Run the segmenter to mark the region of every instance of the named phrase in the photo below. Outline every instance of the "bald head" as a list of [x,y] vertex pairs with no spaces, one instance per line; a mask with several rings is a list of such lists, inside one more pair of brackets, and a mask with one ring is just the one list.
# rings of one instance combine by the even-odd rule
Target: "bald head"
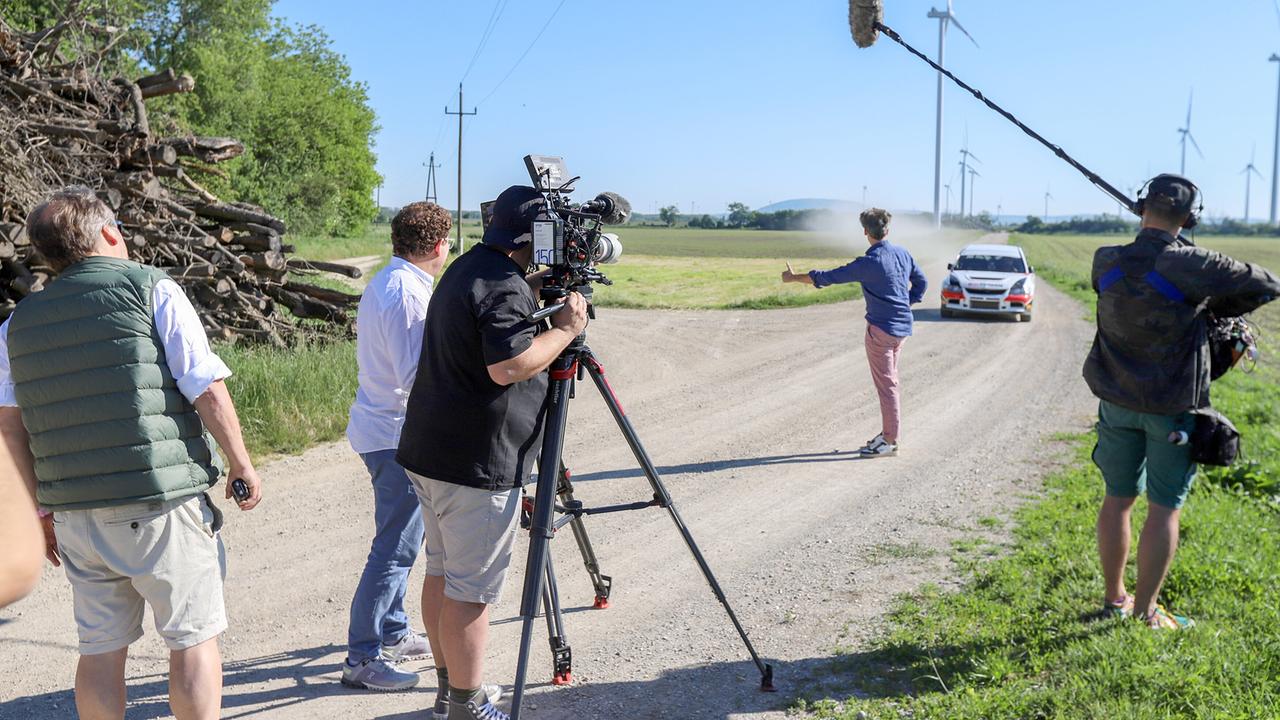
[[49,199],[32,210],[26,221],[27,234],[34,246],[55,270],[59,271],[91,255],[115,254],[107,237],[118,238],[114,213],[88,187],[72,186],[54,193]]

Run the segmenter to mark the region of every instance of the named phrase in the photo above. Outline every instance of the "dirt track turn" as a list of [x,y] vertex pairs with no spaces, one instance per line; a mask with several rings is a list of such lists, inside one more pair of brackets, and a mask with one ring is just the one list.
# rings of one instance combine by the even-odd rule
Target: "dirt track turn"
[[[766,312],[665,312],[602,310],[588,337],[680,510],[758,649],[775,666],[780,693],[760,694],[755,670],[665,511],[655,509],[590,518],[587,525],[605,573],[615,578],[612,609],[591,610],[592,590],[568,533],[552,542],[574,657],[575,684],[552,689],[544,624],[537,623],[525,718],[777,718],[799,689],[837,688],[841,677],[828,660],[834,647],[858,647],[898,593],[948,578],[945,556],[951,542],[983,516],[1001,516],[1039,485],[1036,478],[1054,455],[1052,433],[1085,425],[1092,402],[1078,374],[1091,332],[1078,305],[1041,283],[1034,323],[939,319],[936,287],[945,273],[942,254],[925,262],[932,285],[903,354],[904,422],[899,457],[864,461],[851,452],[879,430],[879,414],[862,347],[861,302]],[[388,695],[348,690],[338,684],[349,603],[371,536],[371,492],[364,466],[343,442],[261,467],[267,486],[263,505],[248,515],[230,511],[224,534],[229,560],[224,716],[297,719],[424,718],[434,691],[433,672],[416,691]],[[75,639],[68,586],[60,570],[49,569],[34,596],[0,613],[0,653],[7,678],[0,685],[0,718],[72,718]],[[587,381],[571,406],[566,459],[576,476],[578,496],[590,506],[649,499],[651,493],[599,396]],[[165,650],[147,619],[147,637],[133,646],[130,669],[130,719],[168,717]],[[521,538],[505,598],[494,610],[489,669],[492,680],[508,684],[514,674],[525,541]]]

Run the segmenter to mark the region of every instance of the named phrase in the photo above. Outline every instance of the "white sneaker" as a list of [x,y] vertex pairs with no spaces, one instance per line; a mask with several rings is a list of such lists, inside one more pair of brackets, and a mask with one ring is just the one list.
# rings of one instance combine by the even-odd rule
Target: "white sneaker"
[[[499,685],[493,684],[485,684],[481,686],[489,704],[495,704],[499,702],[503,695],[503,690]],[[433,708],[433,720],[448,720],[449,710],[449,702],[437,700]]]
[[394,663],[409,660],[418,660],[430,658],[432,655],[429,642],[425,634],[418,633],[411,630],[396,643],[392,645],[383,645],[381,649],[381,656]]
[[863,458],[871,458],[893,456],[897,454],[898,444],[888,443],[881,434],[865,447],[858,451]]
[[419,681],[419,674],[399,670],[393,663],[381,658],[368,658],[353,666],[344,659],[341,683],[356,688],[383,691],[396,691],[405,690],[415,687]]
[[881,433],[869,440],[860,448],[855,452],[864,453],[881,443],[883,443],[883,434]]

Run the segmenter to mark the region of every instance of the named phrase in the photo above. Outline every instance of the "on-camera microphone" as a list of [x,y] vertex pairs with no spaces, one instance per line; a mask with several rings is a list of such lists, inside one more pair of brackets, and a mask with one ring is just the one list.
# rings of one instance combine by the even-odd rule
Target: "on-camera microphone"
[[631,215],[632,210],[629,201],[616,193],[608,192],[602,192],[593,200],[583,203],[581,207],[582,212],[601,215],[601,223],[609,225],[625,224]]

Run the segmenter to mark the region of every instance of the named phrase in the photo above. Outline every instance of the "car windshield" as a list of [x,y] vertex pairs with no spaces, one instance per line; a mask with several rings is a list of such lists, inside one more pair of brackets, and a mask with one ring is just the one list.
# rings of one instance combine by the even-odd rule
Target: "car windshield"
[[954,269],[964,271],[977,271],[1011,273],[1026,273],[1025,263],[1020,257],[999,255],[965,254],[960,256],[955,264]]

